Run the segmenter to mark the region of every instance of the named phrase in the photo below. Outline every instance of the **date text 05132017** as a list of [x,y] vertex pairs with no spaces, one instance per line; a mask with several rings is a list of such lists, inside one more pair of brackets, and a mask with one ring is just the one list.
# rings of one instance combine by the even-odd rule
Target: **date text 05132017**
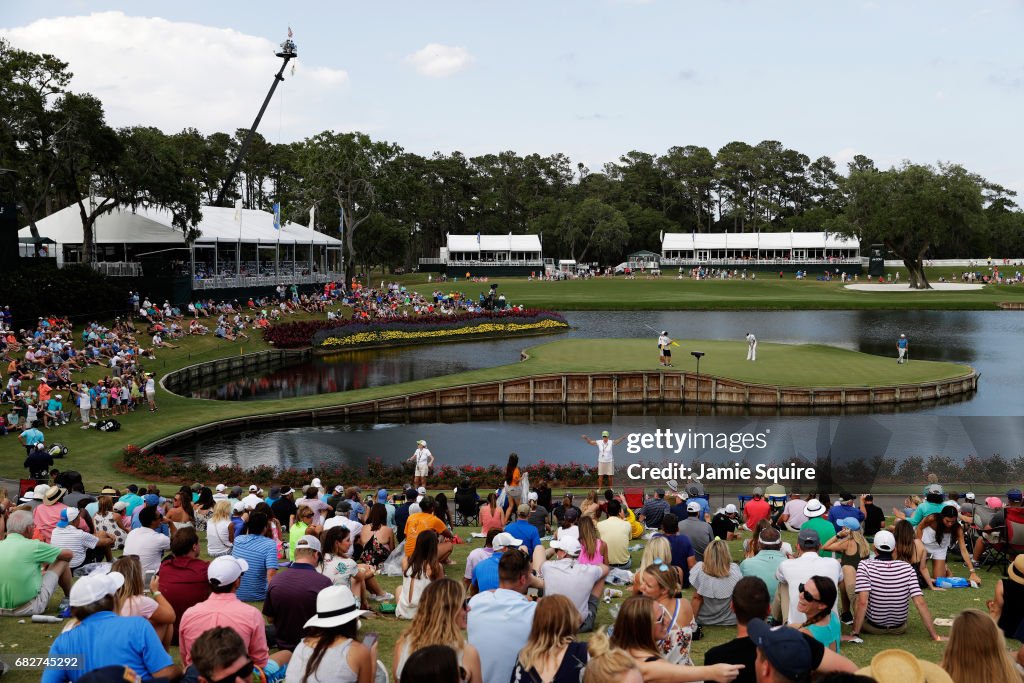
[[23,654],[15,655],[8,653],[0,656],[0,660],[9,670],[41,670],[48,669],[81,670],[84,665],[84,655],[62,655],[58,656]]

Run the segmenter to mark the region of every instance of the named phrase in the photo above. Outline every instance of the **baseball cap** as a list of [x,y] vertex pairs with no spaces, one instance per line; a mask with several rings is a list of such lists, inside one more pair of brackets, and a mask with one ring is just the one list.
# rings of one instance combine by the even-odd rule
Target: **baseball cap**
[[995,509],[1000,509],[1004,506],[1002,501],[999,497],[991,496],[985,499],[985,505],[990,508]]
[[386,503],[388,493],[387,489],[379,489],[377,493],[377,501],[380,503]]
[[736,514],[737,512],[737,508],[735,504],[730,504],[725,505],[725,513],[728,514]]
[[249,493],[255,493],[259,491],[259,487],[255,484],[251,484],[248,488]]
[[416,489],[416,493],[419,495],[426,495],[427,491],[425,487],[421,486]]
[[575,557],[579,555],[581,551],[581,544],[577,539],[571,536],[567,536],[560,540],[552,540],[549,544],[551,548],[562,551],[571,556]]
[[119,572],[111,572],[106,574],[94,573],[81,578],[72,586],[69,597],[69,603],[71,607],[80,607],[90,605],[109,595],[113,595],[125,583],[125,577]]
[[336,485],[334,488],[334,492],[338,494],[339,494],[343,493],[344,489],[341,485]]
[[817,531],[813,529],[801,529],[798,535],[798,543],[801,548],[808,549],[820,547],[820,537]]
[[523,503],[518,506],[517,511],[518,515],[527,515],[531,513],[531,509],[528,503]]
[[854,517],[848,517],[837,520],[836,524],[840,527],[846,528],[852,531],[859,531],[861,527],[860,522]]
[[207,569],[208,581],[212,584],[220,586],[229,585],[235,582],[242,574],[248,570],[248,565],[246,560],[229,555],[225,555],[216,558],[210,562]]
[[417,489],[410,488],[405,490],[405,496],[407,500],[415,500],[418,495]]
[[56,525],[59,528],[64,528],[77,519],[79,515],[79,510],[76,508],[66,508],[61,511],[60,518]]
[[896,541],[894,535],[890,532],[886,530],[881,530],[874,535],[873,543],[876,549],[886,552],[892,552],[895,548]]
[[804,510],[804,515],[809,518],[820,517],[825,511],[825,507],[818,499],[813,499],[808,501]]
[[1022,494],[1020,489],[1013,488],[1015,489],[1010,489],[1007,493],[1008,500],[1015,501],[1020,501],[1022,498]]
[[492,549],[500,549],[508,547],[519,547],[523,542],[519,539],[506,532],[501,532],[496,535],[492,541]]
[[528,495],[528,500],[533,501],[535,501],[539,499],[539,497],[537,492],[530,492]]
[[336,507],[336,511],[345,513],[350,512],[352,508],[351,501],[345,500],[338,503]]
[[126,510],[128,505],[127,502],[121,501],[117,501],[119,502],[114,503],[113,508],[114,510],[121,511]]
[[579,516],[579,511],[575,508],[568,508],[565,512],[564,518],[568,520],[573,521],[577,520]]
[[754,496],[763,496],[763,489],[760,487],[755,487],[752,492]]
[[225,485],[221,483],[222,484],[217,484],[215,488],[215,491],[219,493],[223,492],[227,489]]
[[310,549],[314,550],[318,552],[322,552],[322,547],[320,541],[315,536],[305,535],[295,543],[295,550]]
[[973,501],[976,500],[976,496],[974,492],[969,492],[965,494],[965,500],[969,501]]
[[698,513],[701,511],[701,506],[696,500],[692,500],[687,503],[686,508],[687,512],[691,512]]
[[160,498],[155,494],[148,494],[143,497],[144,503],[148,506],[152,507],[156,507],[160,502]]
[[606,430],[604,430],[601,435],[603,436],[601,437],[608,437],[610,436],[610,432]]
[[233,512],[244,512],[246,506],[240,500],[234,503],[232,508]]
[[426,441],[421,439],[416,442],[419,446],[421,446],[425,447],[427,444],[427,442]]
[[926,494],[935,495],[943,495],[944,491],[942,486],[938,484],[930,484],[926,489]]
[[791,680],[800,680],[807,676],[815,667],[810,646],[802,633],[795,629],[785,626],[771,627],[762,620],[754,617],[747,624],[748,635],[763,655],[782,676]]

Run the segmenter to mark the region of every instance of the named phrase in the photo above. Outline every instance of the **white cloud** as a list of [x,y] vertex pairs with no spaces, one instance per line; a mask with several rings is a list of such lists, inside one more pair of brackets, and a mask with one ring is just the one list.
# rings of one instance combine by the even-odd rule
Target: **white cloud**
[[[86,16],[46,18],[18,28],[0,29],[0,33],[20,49],[53,54],[67,62],[74,75],[71,90],[92,93],[103,101],[109,123],[114,126],[151,125],[171,133],[193,126],[208,134],[215,131],[231,132],[250,125],[281,63],[274,53],[279,46],[267,38],[243,34],[233,30],[151,17],[132,17],[119,12],[103,12]],[[292,61],[268,108],[260,131],[271,141],[294,139],[320,130],[306,112],[348,84],[347,71],[323,66],[308,66],[298,59]]]
[[464,48],[431,43],[414,53],[407,56],[405,61],[414,67],[419,74],[434,78],[441,78],[453,75],[465,69],[474,61],[474,57]]
[[844,174],[846,173],[847,165],[859,153],[856,149],[847,147],[849,148],[844,148],[830,156],[836,164],[838,170]]

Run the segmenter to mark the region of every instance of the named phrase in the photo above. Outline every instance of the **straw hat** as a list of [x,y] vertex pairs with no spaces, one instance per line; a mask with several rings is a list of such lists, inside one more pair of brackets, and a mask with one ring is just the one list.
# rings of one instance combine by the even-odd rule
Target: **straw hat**
[[952,678],[940,667],[936,664],[918,659],[908,651],[897,649],[888,649],[878,653],[872,658],[871,665],[857,671],[857,675],[871,676],[879,683],[953,683]]
[[1007,568],[1007,576],[1013,581],[1024,586],[1024,555],[1017,555]]
[[51,506],[62,500],[67,493],[67,490],[58,486],[50,486],[47,490],[44,496],[43,501],[44,505]]

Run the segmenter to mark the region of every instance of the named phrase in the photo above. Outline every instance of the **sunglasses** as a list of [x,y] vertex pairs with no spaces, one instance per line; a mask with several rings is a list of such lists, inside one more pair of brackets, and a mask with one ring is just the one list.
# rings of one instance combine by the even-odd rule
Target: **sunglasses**
[[464,611],[470,611],[470,598],[466,598],[463,602],[462,607]]
[[798,590],[801,596],[808,602],[816,602],[820,601],[820,598],[814,596],[805,590],[805,584],[798,584]]
[[220,679],[211,681],[211,683],[234,683],[239,678],[248,681],[252,676],[255,666],[253,660],[247,660],[246,664],[235,671]]
[[305,514],[301,516],[301,519],[311,519],[315,516],[312,514]]

